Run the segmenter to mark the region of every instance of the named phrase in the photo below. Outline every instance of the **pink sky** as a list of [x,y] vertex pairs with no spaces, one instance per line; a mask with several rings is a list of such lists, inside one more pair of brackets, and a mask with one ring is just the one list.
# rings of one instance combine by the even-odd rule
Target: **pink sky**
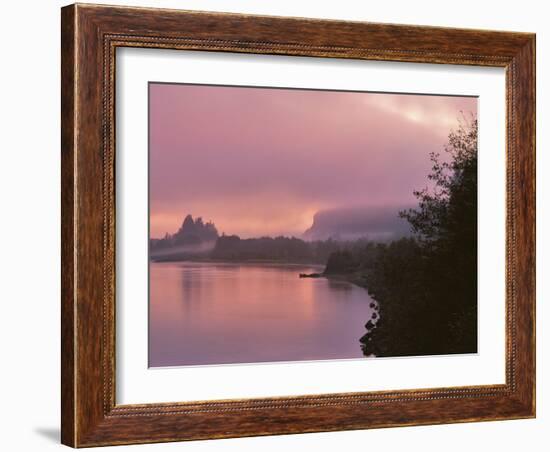
[[368,205],[403,205],[416,203],[412,191],[426,186],[430,169],[429,152],[441,150],[451,129],[456,127],[462,111],[467,115],[476,113],[477,98],[258,88],[249,88],[151,83],[150,88],[150,217],[151,238],[177,231],[187,213],[215,222],[219,232],[247,237],[266,235],[300,235],[310,226],[315,213],[322,209]]

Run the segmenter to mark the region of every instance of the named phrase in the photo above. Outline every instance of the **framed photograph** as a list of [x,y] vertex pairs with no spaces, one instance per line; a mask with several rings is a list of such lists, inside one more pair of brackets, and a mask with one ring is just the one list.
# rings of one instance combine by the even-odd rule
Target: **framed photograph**
[[535,417],[535,38],[534,34],[74,4],[62,11],[62,443],[80,447]]

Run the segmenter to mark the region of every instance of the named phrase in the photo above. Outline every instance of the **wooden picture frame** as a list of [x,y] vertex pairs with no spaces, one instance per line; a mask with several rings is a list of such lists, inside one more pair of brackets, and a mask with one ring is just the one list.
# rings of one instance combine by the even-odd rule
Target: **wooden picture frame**
[[[535,34],[273,17],[75,4],[62,8],[62,369],[62,443],[77,447],[340,430],[492,420],[530,418],[535,416]],[[138,47],[321,57],[502,67],[506,69],[506,195],[506,384],[498,385],[334,394],[307,396],[120,406],[115,403],[115,222],[115,50],[119,47]]]

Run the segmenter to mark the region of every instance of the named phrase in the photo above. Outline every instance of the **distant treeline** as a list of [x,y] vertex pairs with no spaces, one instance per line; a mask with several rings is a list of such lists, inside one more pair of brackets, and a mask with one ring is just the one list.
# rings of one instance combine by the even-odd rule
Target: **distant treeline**
[[438,154],[430,154],[433,165],[429,178],[435,185],[434,191],[422,190],[415,192],[419,202],[418,208],[399,213],[412,225],[415,236],[383,244],[369,243],[330,254],[324,274],[347,279],[366,288],[377,303],[379,310],[365,325],[366,333],[360,340],[365,355],[394,356],[470,353],[477,352],[477,121],[473,120],[449,135],[449,142],[445,149],[451,160],[442,162]]
[[331,240],[307,242],[298,238],[281,236],[273,238],[269,237],[242,239],[234,234],[229,236],[222,236],[217,239],[214,249],[210,252],[210,258],[215,259],[233,261],[244,261],[257,260],[276,261],[294,263],[314,263],[325,264],[331,254],[337,251],[356,248],[367,242],[363,240],[347,241],[337,241]]
[[364,239],[345,241],[337,241],[332,239],[312,241],[307,241],[294,237],[266,237],[242,239],[236,235],[219,235],[215,226],[212,222],[205,223],[199,216],[195,221],[191,215],[187,215],[178,231],[174,234],[167,234],[161,239],[151,239],[150,244],[151,258],[156,261],[167,261],[193,259],[208,259],[240,262],[253,261],[267,261],[287,263],[315,263],[325,265],[330,255],[338,251],[354,249],[368,242]]

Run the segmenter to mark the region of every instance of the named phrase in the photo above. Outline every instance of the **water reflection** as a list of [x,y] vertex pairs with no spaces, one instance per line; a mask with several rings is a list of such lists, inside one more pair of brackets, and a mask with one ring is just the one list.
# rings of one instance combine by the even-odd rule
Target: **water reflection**
[[371,300],[365,290],[347,282],[322,278],[298,278],[298,274],[319,272],[319,268],[301,265],[241,264],[180,262],[176,263],[151,263],[150,276],[149,366],[165,366],[356,358],[363,357],[358,339],[364,334],[364,324],[372,315]]
[[355,289],[356,287],[348,282],[336,279],[328,279],[327,283],[330,289],[335,290],[351,291]]

